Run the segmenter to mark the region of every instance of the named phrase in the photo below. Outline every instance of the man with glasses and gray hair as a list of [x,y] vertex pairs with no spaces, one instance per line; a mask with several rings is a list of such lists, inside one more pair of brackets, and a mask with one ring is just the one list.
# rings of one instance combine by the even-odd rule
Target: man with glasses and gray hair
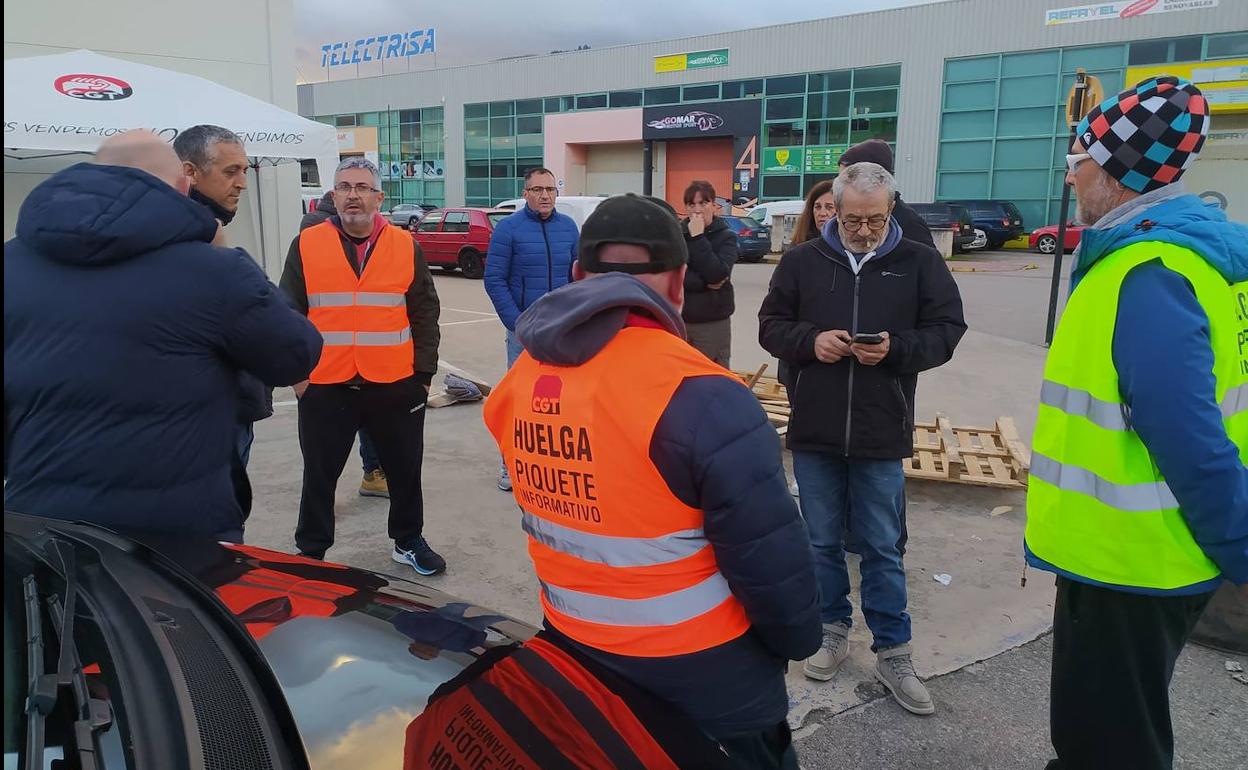
[[[520,314],[544,295],[571,282],[579,231],[573,219],[556,211],[557,183],[552,171],[540,167],[527,170],[524,177],[524,207],[499,222],[494,228],[487,254],[484,279],[485,288],[506,330],[507,365],[509,370],[524,349],[515,335],[515,325]],[[501,491],[511,491],[512,483],[506,467],[500,463],[498,486]]]
[[918,373],[947,363],[966,329],[958,287],[935,248],[905,239],[893,214],[896,184],[891,174],[877,163],[859,162],[841,170],[832,187],[837,213],[819,236],[788,251],[779,263],[760,311],[760,342],[767,351],[796,367],[790,396],[794,412],[786,435],[800,492],[799,500],[815,555],[815,567],[821,590],[822,648],[803,665],[807,678],[830,681],[848,654],[852,607],[843,538],[845,517],[852,508],[855,534],[860,538],[862,607],[877,656],[876,675],[905,709],[917,714],[934,714],[935,705],[912,665],[905,570],[899,544],[904,483],[902,459],[912,455],[915,393]]
[[430,382],[437,368],[439,301],[424,255],[407,231],[393,226],[379,213],[383,198],[377,166],[360,156],[339,163],[333,186],[336,215],[301,232],[291,244],[280,285],[296,308],[306,314],[325,339],[322,357],[307,381],[296,386],[300,444],[304,459],[303,488],[295,540],[301,554],[320,559],[334,542],[334,491],[359,429],[366,429],[376,448],[390,491],[389,534],[394,541],[393,560],[425,576],[443,573],[447,564],[425,541],[421,475],[425,405]]

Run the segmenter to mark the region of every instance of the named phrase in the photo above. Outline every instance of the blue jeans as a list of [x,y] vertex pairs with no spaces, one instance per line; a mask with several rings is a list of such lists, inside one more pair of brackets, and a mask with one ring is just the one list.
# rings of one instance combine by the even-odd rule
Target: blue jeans
[[843,540],[846,515],[852,510],[854,531],[861,545],[861,596],[863,613],[874,638],[873,651],[911,641],[911,622],[907,610],[907,590],[903,563],[898,544],[901,533],[901,511],[904,488],[903,468],[900,460],[851,460],[826,453],[793,451],[793,466],[799,489],[800,505],[815,555],[815,569],[821,593],[821,615],[823,623],[851,622],[850,586]]
[[510,369],[523,351],[523,346],[517,338],[514,331],[507,330],[505,342],[506,344],[507,368]]
[[360,447],[359,451],[362,463],[364,473],[370,473],[381,468],[380,462],[376,451],[369,436],[364,430],[359,430]]

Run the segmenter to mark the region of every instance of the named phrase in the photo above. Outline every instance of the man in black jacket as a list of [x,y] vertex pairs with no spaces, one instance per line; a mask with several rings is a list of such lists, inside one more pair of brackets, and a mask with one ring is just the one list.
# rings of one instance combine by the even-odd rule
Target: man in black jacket
[[690,217],[682,224],[690,259],[684,281],[686,297],[682,317],[686,324],[688,343],[724,368],[728,368],[731,354],[731,316],[735,310],[734,292],[730,279],[732,269],[738,258],[738,247],[735,233],[718,215],[714,187],[707,181],[695,180],[687,187],[683,199]]
[[767,351],[797,367],[790,393],[793,409],[787,440],[793,454],[802,510],[816,555],[824,630],[824,647],[803,665],[807,677],[829,681],[847,655],[851,610],[842,529],[847,511],[854,510],[854,532],[861,540],[862,603],[878,657],[876,674],[903,707],[915,713],[932,714],[935,708],[911,662],[905,574],[898,543],[904,482],[901,459],[911,456],[914,400],[918,372],[947,363],[966,328],[958,288],[936,250],[905,239],[892,213],[895,193],[893,176],[876,163],[857,163],[842,171],[834,185],[837,216],[821,236],[789,251],[779,264],[760,312],[760,342]]
[[[840,158],[839,166],[842,171],[849,166],[861,162],[870,162],[879,165],[892,174],[894,170],[894,158],[892,150],[886,142],[878,139],[870,139],[849,148]],[[936,248],[930,230],[922,217],[902,200],[900,194],[895,192],[892,216],[900,226],[903,238]]]

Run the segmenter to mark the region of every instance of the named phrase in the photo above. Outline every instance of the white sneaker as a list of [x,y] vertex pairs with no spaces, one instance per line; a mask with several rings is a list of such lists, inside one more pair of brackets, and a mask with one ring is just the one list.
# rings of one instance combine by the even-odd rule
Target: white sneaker
[[506,492],[512,491],[513,486],[508,471],[505,467],[500,467],[497,483],[499,490]]
[[803,672],[806,677],[818,681],[829,681],[834,677],[840,666],[849,655],[849,625],[842,621],[832,624],[823,624],[823,641],[820,650],[804,662]]

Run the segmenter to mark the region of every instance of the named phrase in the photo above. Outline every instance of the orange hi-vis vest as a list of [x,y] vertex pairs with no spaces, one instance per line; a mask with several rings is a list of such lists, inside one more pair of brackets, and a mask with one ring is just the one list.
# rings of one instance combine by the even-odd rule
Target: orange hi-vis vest
[[344,252],[338,230],[329,221],[306,229],[300,234],[299,249],[307,291],[309,319],[321,333],[324,340],[322,356],[308,379],[313,384],[331,384],[347,382],[359,375],[369,382],[390,383],[412,376],[414,372],[414,353],[405,296],[414,278],[413,245],[409,233],[388,225],[379,236],[362,273],[357,277]]
[[703,530],[704,512],[686,505],[673,494],[650,458],[650,444],[656,425],[682,380],[696,376],[732,376],[674,335],[661,329],[626,327],[591,360],[575,368],[546,365],[524,353],[487,399],[484,419],[504,455],[529,541],[529,551],[542,587],[541,600],[548,621],[564,635],[591,648],[634,657],[666,657],[696,652],[723,644],[744,634],[750,625],[743,607],[731,592]]

